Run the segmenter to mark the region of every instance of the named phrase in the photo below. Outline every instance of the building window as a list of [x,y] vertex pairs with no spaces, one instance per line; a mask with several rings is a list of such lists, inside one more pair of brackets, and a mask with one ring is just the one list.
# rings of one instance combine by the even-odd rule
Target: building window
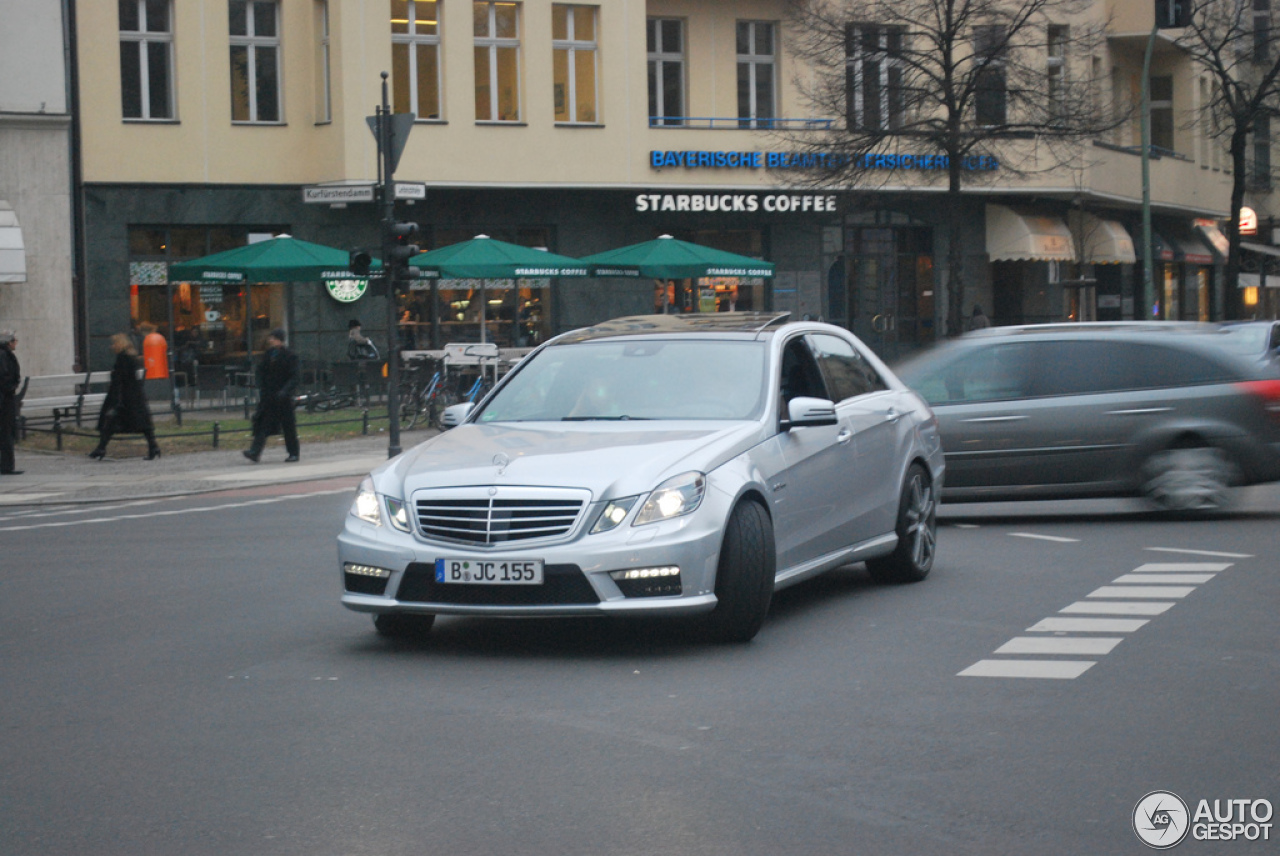
[[682,19],[654,19],[647,20],[647,43],[649,118],[650,125],[684,125],[684,27]]
[[173,41],[171,8],[168,0],[119,0],[120,53],[123,119],[170,120],[174,118],[173,88]]
[[279,7],[275,0],[229,0],[232,122],[259,123],[279,123],[283,118],[281,113]]
[[1170,28],[1183,28],[1189,26],[1192,9],[1192,0],[1155,0],[1155,10],[1156,26],[1163,29]]
[[314,23],[316,31],[315,82],[315,112],[317,125],[332,122],[331,97],[329,8],[327,0],[314,0]]
[[1149,121],[1150,135],[1150,142],[1152,146],[1170,151],[1174,151],[1173,90],[1173,78],[1170,76],[1150,77],[1149,95],[1150,117]]
[[1253,61],[1261,63],[1270,61],[1271,28],[1270,23],[1270,0],[1252,0],[1253,14]]
[[598,121],[597,100],[597,8],[592,6],[561,4],[552,4],[553,74],[555,121],[559,123],[594,123]]
[[392,66],[391,82],[393,110],[398,113],[412,113],[420,119],[442,119],[441,107],[440,34],[440,4],[435,0],[391,0]]
[[1055,118],[1063,115],[1066,92],[1066,45],[1069,31],[1066,26],[1052,25],[1047,28],[1047,55],[1046,64],[1047,90],[1050,114]]
[[1006,124],[1007,119],[1007,90],[1005,60],[1007,52],[1007,35],[1004,27],[997,25],[985,25],[975,28],[975,60],[978,64],[975,83],[975,121],[980,126],[994,126]]
[[1270,115],[1262,114],[1255,118],[1252,131],[1253,161],[1253,168],[1251,178],[1251,189],[1262,191],[1271,190],[1271,158]]
[[875,131],[896,129],[901,126],[904,109],[903,86],[903,33],[902,29],[852,25],[845,32],[846,90],[846,120],[850,128]]
[[518,122],[521,118],[519,66],[519,4],[510,2],[492,2],[488,0],[473,2],[476,121]]
[[772,23],[739,21],[736,27],[737,81],[739,127],[770,127],[775,116],[775,29]]

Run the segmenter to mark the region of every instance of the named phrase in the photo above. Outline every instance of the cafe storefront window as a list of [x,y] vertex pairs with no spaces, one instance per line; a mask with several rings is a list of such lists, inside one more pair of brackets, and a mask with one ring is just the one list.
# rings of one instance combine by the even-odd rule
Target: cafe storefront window
[[[660,314],[706,313],[740,311],[765,311],[766,281],[762,278],[734,277],[709,277],[683,280],[655,281],[654,312]],[[757,230],[737,230],[733,231],[696,231],[684,239],[702,245],[759,259],[764,257],[762,233]]]

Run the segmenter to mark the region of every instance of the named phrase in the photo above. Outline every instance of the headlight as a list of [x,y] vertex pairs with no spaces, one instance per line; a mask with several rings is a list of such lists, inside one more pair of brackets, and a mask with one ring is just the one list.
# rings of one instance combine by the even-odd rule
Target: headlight
[[385,497],[389,518],[392,526],[401,531],[409,532],[411,527],[408,515],[408,510],[405,502],[401,500],[390,497]]
[[371,477],[366,477],[359,486],[357,494],[350,511],[351,515],[375,525],[381,525],[381,518],[378,499]]
[[616,527],[624,520],[638,498],[633,496],[609,501],[607,503],[591,529],[591,535],[609,531]]
[[637,526],[668,519],[691,513],[699,506],[705,492],[705,476],[699,472],[689,472],[669,479],[657,487],[650,495],[638,513],[633,524]]

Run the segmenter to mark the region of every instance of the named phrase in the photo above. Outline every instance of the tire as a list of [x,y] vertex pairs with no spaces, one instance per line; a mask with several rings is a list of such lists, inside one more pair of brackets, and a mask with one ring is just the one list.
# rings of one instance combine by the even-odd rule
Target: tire
[[728,643],[746,643],[757,634],[767,615],[773,591],[776,568],[776,549],[771,522],[764,508],[754,501],[743,501],[735,507],[728,520],[717,566],[715,589],[718,603],[707,619],[705,627],[712,641]]
[[1155,507],[1165,512],[1176,513],[1204,514],[1224,510],[1231,505],[1230,486],[1239,479],[1239,471],[1225,451],[1211,446],[1193,446],[1166,449],[1152,455],[1142,465],[1140,475],[1142,493]]
[[398,639],[408,639],[428,636],[435,620],[435,615],[392,613],[381,613],[374,616],[373,621],[377,634],[385,638]]
[[914,463],[908,470],[901,492],[897,521],[895,528],[898,540],[895,550],[887,556],[867,560],[866,566],[874,581],[880,584],[891,584],[920,582],[927,577],[932,567],[936,550],[937,510],[936,492],[924,467]]
[[424,414],[424,408],[416,393],[411,393],[406,397],[401,399],[400,410],[400,418],[401,428],[412,429]]

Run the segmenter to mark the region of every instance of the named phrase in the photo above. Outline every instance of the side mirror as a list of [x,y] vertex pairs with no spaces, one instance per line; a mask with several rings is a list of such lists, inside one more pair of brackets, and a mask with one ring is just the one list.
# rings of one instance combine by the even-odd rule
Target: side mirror
[[830,400],[801,396],[789,400],[787,417],[782,424],[785,430],[798,427],[836,425],[838,421],[834,403]]
[[474,402],[465,402],[453,405],[446,408],[441,416],[440,424],[442,430],[455,427],[463,422],[475,405]]

